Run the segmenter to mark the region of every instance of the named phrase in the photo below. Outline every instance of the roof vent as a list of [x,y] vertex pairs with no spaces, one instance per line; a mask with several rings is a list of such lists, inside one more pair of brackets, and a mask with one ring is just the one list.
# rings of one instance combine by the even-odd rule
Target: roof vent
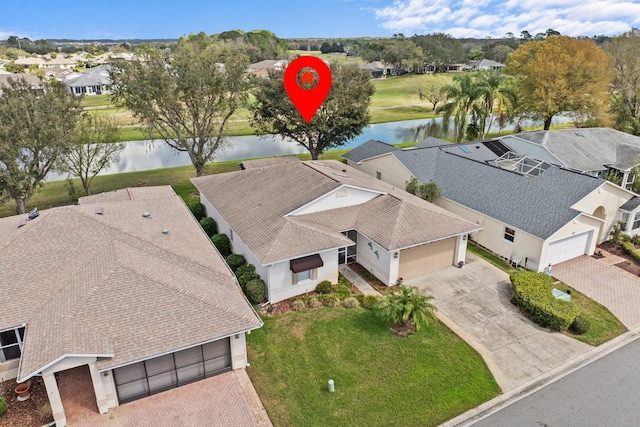
[[162,232],[163,235],[167,235],[169,234],[169,230],[167,229],[163,229]]
[[20,228],[25,225],[26,225],[27,221],[27,218],[23,218],[25,217],[21,218],[19,224],[18,223],[18,228]]
[[147,219],[151,218],[151,213],[149,212],[143,212],[143,215],[142,213],[143,218],[147,218]]
[[332,172],[333,175],[334,173],[334,175],[346,178],[349,178],[349,176],[345,174],[337,172]]
[[28,219],[31,220],[36,218],[39,216],[39,212],[37,208],[38,207],[36,207],[27,214]]
[[94,214],[101,215],[103,215],[103,207],[101,206],[94,206]]

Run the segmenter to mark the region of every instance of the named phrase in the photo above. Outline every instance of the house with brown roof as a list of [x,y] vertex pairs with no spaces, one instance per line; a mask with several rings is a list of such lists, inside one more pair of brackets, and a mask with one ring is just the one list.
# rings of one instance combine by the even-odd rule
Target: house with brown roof
[[219,230],[229,236],[234,252],[243,254],[267,284],[267,299],[273,303],[314,290],[319,281],[327,280],[337,283],[339,264],[358,262],[387,285],[396,284],[401,277],[405,279],[456,264],[465,259],[467,235],[482,229],[478,225],[337,161],[310,161],[289,163],[201,177],[192,179],[210,216],[216,220]]
[[21,384],[35,376],[43,376],[56,425],[65,427],[66,419],[57,381],[72,368],[86,366],[94,386],[85,392],[95,394],[97,408],[101,414],[118,405],[234,369],[243,369],[246,365],[245,333],[260,327],[262,322],[244,296],[233,274],[181,199],[167,186],[125,189],[81,198],[78,205],[47,209],[30,219],[25,215],[0,219],[0,281],[3,287],[0,299],[0,379],[16,378]]

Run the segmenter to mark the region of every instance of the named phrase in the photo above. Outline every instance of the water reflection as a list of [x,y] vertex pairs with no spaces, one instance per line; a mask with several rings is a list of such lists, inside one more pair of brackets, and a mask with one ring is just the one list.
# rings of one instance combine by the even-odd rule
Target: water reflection
[[[109,168],[102,171],[100,175],[117,173],[138,171],[187,165],[191,164],[188,154],[174,150],[161,140],[128,141],[120,155],[120,159]],[[452,137],[452,125],[444,126],[442,118],[432,118],[377,124],[365,127],[361,135],[347,142],[342,148],[353,148],[371,139],[375,139],[391,144],[412,141],[419,141],[428,137],[447,138]],[[279,136],[273,136],[261,137],[252,135],[229,137],[226,141],[225,146],[217,152],[214,161],[226,161],[260,157],[304,153],[305,149],[296,143],[284,140]],[[62,175],[50,174],[47,181],[66,179]],[[560,123],[568,121],[569,117],[556,117],[553,123]]]

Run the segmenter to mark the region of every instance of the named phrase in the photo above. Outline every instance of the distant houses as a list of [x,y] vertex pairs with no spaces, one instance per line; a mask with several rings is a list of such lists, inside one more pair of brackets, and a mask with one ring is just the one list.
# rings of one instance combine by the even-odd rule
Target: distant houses
[[65,84],[71,94],[78,95],[98,95],[111,93],[109,88],[111,81],[109,74],[110,65],[101,65],[87,70],[78,76],[74,76],[65,80]]

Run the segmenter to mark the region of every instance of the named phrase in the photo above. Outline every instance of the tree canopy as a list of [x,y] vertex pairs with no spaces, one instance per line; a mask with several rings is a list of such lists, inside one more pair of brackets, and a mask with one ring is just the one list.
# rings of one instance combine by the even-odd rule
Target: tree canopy
[[527,42],[511,53],[506,63],[506,72],[518,78],[517,89],[524,110],[544,121],[544,129],[548,130],[554,116],[563,112],[573,112],[589,115],[594,118],[600,117],[602,111],[606,111],[609,97],[608,90],[612,78],[613,64],[610,56],[589,39],[579,39],[563,36],[551,35],[545,39]]
[[421,47],[427,61],[436,66],[439,71],[444,71],[447,65],[466,61],[466,52],[464,47],[460,41],[447,34],[438,33],[412,36],[411,40],[418,46]]
[[0,193],[15,200],[17,214],[24,214],[26,205],[49,172],[55,168],[62,157],[69,149],[80,113],[80,99],[69,94],[65,86],[57,82],[48,83],[43,82],[39,88],[34,88],[31,83],[23,79],[9,79],[9,83],[2,88],[3,93],[0,97]]
[[611,54],[615,63],[615,76],[612,86],[612,96],[613,102],[612,109],[615,116],[615,127],[620,130],[640,136],[640,58],[638,54],[640,50],[640,30],[635,28],[617,37],[612,38],[604,49]]
[[369,122],[370,117],[368,111],[371,97],[375,90],[369,74],[360,70],[356,65],[333,63],[330,67],[332,75],[332,86],[329,94],[310,122],[306,123],[289,98],[283,84],[283,71],[271,71],[268,78],[261,81],[255,92],[255,101],[250,108],[252,114],[251,125],[261,134],[279,134],[284,138],[302,145],[310,152],[312,159],[316,159],[327,149],[341,146],[349,140],[360,134],[362,130]]
[[184,38],[179,41],[174,51],[169,54],[158,49],[148,50],[146,61],[132,62],[121,61],[114,63],[110,72],[114,90],[113,95],[115,101],[132,111],[133,115],[147,125],[151,134],[157,134],[171,147],[179,151],[187,152],[198,176],[202,175],[205,164],[213,159],[216,152],[223,145],[225,128],[232,115],[247,103],[249,83],[244,75],[250,60],[240,47],[227,43],[215,42],[209,37]]

